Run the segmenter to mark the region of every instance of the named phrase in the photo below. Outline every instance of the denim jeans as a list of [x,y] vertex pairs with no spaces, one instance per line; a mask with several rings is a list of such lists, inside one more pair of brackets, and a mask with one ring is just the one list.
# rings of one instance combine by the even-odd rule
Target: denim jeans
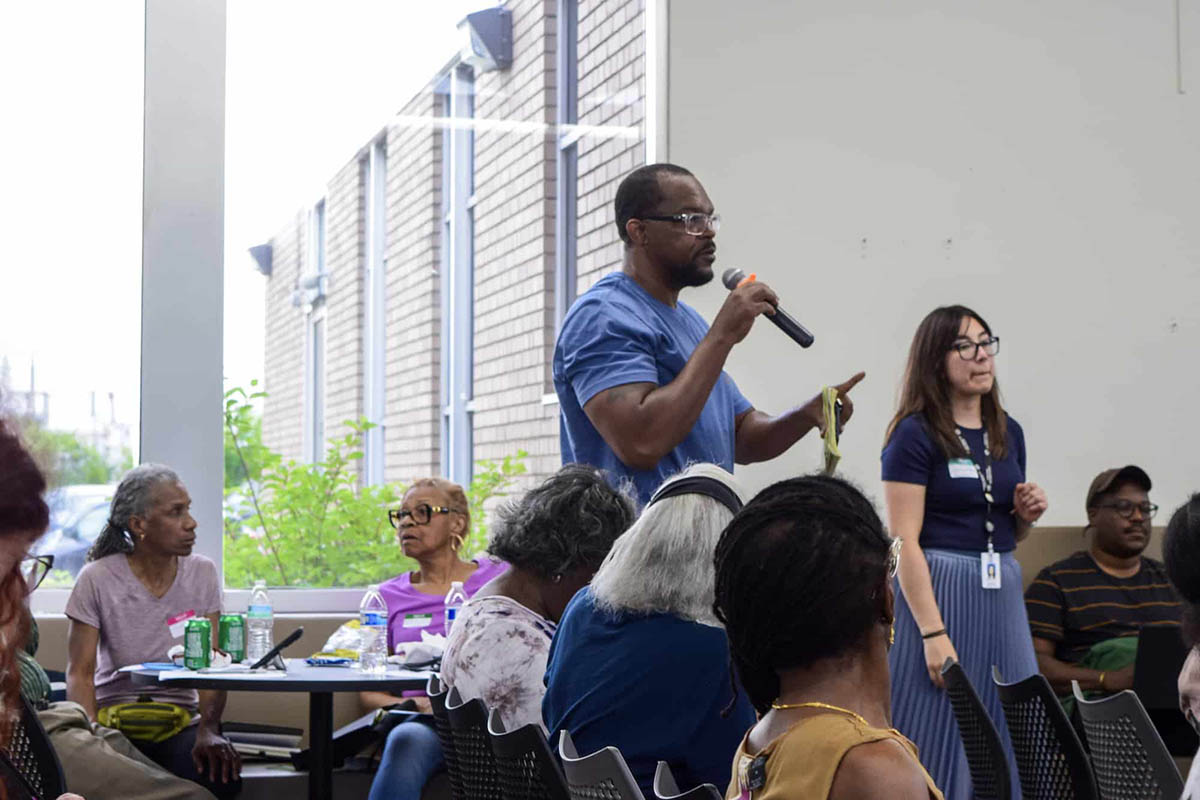
[[367,800],[419,800],[424,786],[431,776],[444,767],[442,750],[436,731],[430,726],[417,722],[406,722],[398,725],[389,732],[381,761]]

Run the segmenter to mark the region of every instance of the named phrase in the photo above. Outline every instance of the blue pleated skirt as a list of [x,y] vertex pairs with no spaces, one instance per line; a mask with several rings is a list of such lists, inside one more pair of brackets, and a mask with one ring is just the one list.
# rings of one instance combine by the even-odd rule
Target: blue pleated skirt
[[[1014,799],[1021,797],[1018,773],[1004,716],[991,675],[993,665],[998,666],[1006,682],[1018,681],[1038,672],[1023,597],[1022,569],[1011,553],[1001,554],[1002,576],[1000,590],[982,589],[979,552],[925,549],[934,595],[960,662],[997,727],[1008,756]],[[893,725],[918,746],[920,760],[948,800],[966,800],[973,796],[970,773],[948,695],[930,682],[925,662],[923,641],[910,609],[896,583],[895,641],[889,655]]]

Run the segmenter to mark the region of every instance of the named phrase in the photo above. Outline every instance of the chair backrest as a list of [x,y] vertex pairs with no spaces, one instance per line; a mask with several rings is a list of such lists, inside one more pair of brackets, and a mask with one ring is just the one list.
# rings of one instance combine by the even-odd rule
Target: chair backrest
[[1098,800],[1099,796],[1091,765],[1083,745],[1049,684],[1041,674],[1035,674],[1024,680],[1010,684],[1005,683],[998,669],[993,666],[993,675],[1012,742],[1024,798],[1031,800]]
[[1183,792],[1183,780],[1135,693],[1128,690],[1097,700],[1086,700],[1077,682],[1072,680],[1072,687],[1088,741],[1101,798],[1137,798],[1141,800],[1175,800]]
[[1011,796],[1011,778],[1005,752],[998,732],[962,667],[952,658],[946,658],[941,672],[957,723],[972,779],[975,797],[981,800],[1008,800]]
[[454,740],[446,708],[447,688],[441,684],[440,675],[434,674],[428,679],[426,692],[431,704],[435,729],[442,747],[444,760],[453,797],[458,800],[464,796]]
[[722,800],[722,795],[713,784],[704,783],[685,792],[681,792],[667,762],[660,760],[657,765],[653,787],[656,800]]
[[572,800],[646,800],[618,749],[610,746],[585,756],[579,755],[568,732],[564,729],[560,732],[559,745],[559,754]]
[[492,709],[488,721],[488,732],[495,761],[503,800],[570,800],[570,794],[561,768],[555,759],[540,725],[529,724],[512,731],[505,730],[498,710]]
[[22,697],[22,713],[14,729],[6,754],[9,767],[16,771],[37,797],[46,798],[56,798],[65,791],[65,781],[60,763],[33,708]]
[[498,773],[487,730],[488,712],[483,702],[477,698],[463,702],[458,692],[453,686],[446,697],[446,709],[454,742],[456,760],[462,786],[461,800],[497,800],[501,795]]

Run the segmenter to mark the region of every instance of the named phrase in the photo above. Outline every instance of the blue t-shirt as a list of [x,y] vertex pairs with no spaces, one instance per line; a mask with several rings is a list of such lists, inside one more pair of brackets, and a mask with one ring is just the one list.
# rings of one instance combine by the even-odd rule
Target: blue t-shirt
[[666,614],[614,615],[596,610],[589,588],[582,589],[568,604],[552,642],[546,672],[547,691],[542,706],[544,723],[551,737],[566,728],[581,755],[610,746],[618,747],[646,797],[654,797],[653,780],[658,760],[666,760],[682,789],[708,782],[722,788],[728,784],[732,760],[744,734],[757,720],[744,690],[739,690],[737,702],[728,717],[720,715],[732,697],[728,644],[724,630]]
[[622,462],[589,420],[582,407],[599,392],[627,383],[654,383],[660,386],[672,383],[710,328],[696,311],[680,301],[674,308],[659,301],[623,272],[606,275],[574,303],[563,323],[553,357],[553,375],[561,412],[561,450],[563,463],[586,463],[607,471],[614,481],[630,478],[644,504],[664,480],[694,462],[711,462],[732,473],[734,466],[736,417],[752,408],[728,375],[722,372],[693,428],[684,440],[651,470],[634,470]]
[[[900,420],[882,452],[882,480],[926,486],[924,519],[919,541],[921,548],[940,548],[983,552],[987,547],[987,534],[984,527],[987,506],[978,474],[969,462],[951,463],[931,437],[922,414],[914,414]],[[993,546],[998,553],[1015,549],[1014,489],[1018,483],[1025,482],[1026,452],[1023,429],[1012,417],[1007,416],[1007,454],[1003,460],[992,459],[994,505],[991,518],[994,523]],[[984,430],[960,427],[974,458],[981,466],[984,462]]]

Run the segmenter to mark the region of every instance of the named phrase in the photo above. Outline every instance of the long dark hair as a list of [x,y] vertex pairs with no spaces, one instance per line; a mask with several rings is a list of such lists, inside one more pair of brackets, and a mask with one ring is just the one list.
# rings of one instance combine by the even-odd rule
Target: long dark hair
[[[885,445],[902,419],[914,414],[922,414],[927,422],[929,434],[946,458],[969,457],[956,435],[951,402],[951,392],[945,361],[960,333],[963,318],[976,319],[991,337],[992,329],[976,311],[961,305],[938,307],[928,314],[919,325],[911,344],[897,410],[887,429]],[[996,459],[1003,459],[1007,453],[1007,417],[1002,405],[998,380],[993,376],[992,388],[982,399],[982,421],[987,431],[989,448]]]
[[872,504],[852,485],[835,477],[809,476],[779,482],[762,491],[738,513],[724,531],[715,551],[715,615],[726,627],[734,670],[755,709],[764,714],[779,694],[778,670],[803,667],[824,659],[840,656],[859,646],[872,626],[886,623],[886,595],[892,542]]
[[[43,496],[46,489],[46,482],[43,474],[16,434],[0,420],[0,537],[18,536],[27,537],[32,533],[41,533],[48,527],[49,510]],[[23,646],[29,630],[29,616],[25,613],[27,588],[19,559],[6,574],[0,575],[0,646],[0,746],[7,747],[20,712],[20,674],[16,653]]]
[[1200,493],[1196,493],[1175,511],[1169,520],[1163,542],[1163,558],[1168,576],[1176,592],[1183,602],[1183,636],[1190,646],[1200,645]]

